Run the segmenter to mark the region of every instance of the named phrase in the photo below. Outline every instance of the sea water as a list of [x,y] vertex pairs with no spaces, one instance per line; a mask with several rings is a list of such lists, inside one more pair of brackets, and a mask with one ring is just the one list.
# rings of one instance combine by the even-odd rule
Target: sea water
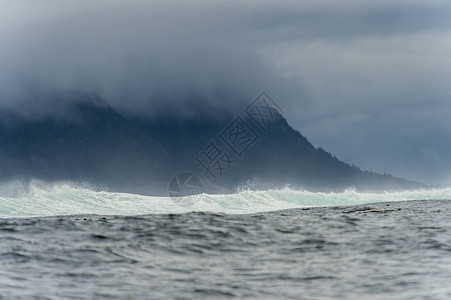
[[4,184],[0,189],[0,299],[221,299],[232,298],[287,299],[451,299],[451,200],[451,189],[361,193],[351,189],[338,193],[316,193],[286,189],[266,191],[242,191],[228,195],[202,195],[193,206],[179,206],[169,197],[156,197],[109,192],[68,183],[50,184],[35,182],[24,187],[15,183]]

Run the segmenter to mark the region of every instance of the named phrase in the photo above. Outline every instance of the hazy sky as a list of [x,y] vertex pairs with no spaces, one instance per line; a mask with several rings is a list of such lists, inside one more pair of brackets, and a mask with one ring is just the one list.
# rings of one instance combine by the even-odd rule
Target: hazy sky
[[78,1],[10,1],[0,0],[0,106],[35,112],[49,109],[41,100],[48,91],[70,90],[97,93],[120,111],[151,114],[165,103],[171,103],[181,113],[189,114],[192,99],[203,99],[206,108],[239,109],[264,89],[284,108],[291,125],[302,132],[315,146],[321,146],[343,160],[364,168],[430,183],[451,183],[451,1],[380,0],[278,1]]

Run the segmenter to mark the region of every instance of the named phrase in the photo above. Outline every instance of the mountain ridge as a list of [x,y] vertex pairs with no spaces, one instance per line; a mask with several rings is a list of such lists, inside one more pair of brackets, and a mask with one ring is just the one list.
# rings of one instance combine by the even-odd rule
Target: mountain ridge
[[[27,119],[13,112],[4,111],[0,112],[0,178],[7,179],[20,177],[50,180],[66,180],[85,181],[104,186],[114,190],[150,194],[164,195],[167,191],[168,183],[172,177],[181,172],[196,173],[201,179],[206,193],[232,192],[250,181],[258,181],[261,188],[275,188],[287,185],[297,189],[334,190],[352,187],[360,189],[402,189],[422,186],[421,184],[360,169],[342,162],[321,148],[316,148],[298,131],[294,130],[280,114],[275,114],[264,129],[249,115],[223,114],[220,118],[203,113],[187,118],[172,117],[168,114],[146,119],[120,114],[98,96],[78,93],[71,95],[66,114]],[[216,152],[215,161],[208,161],[206,154]],[[247,136],[239,136],[240,131],[247,131]],[[238,140],[242,144],[231,145]]]

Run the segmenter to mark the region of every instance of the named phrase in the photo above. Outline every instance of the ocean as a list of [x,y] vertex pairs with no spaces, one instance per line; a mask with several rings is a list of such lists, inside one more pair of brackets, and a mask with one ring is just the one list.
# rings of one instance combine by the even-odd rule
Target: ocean
[[285,189],[265,191],[244,190],[231,195],[202,195],[193,206],[179,206],[169,197],[156,197],[110,192],[84,185],[36,182],[26,185],[11,182],[0,185],[0,299],[289,299],[451,299],[451,188],[409,191],[364,193],[351,189],[335,193],[322,193]]

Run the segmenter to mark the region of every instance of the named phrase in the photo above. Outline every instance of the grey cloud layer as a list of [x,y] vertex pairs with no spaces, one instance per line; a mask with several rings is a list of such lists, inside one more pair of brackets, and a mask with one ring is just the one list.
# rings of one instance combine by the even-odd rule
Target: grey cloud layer
[[3,104],[14,106],[24,98],[50,90],[72,90],[98,93],[119,108],[132,111],[153,110],[164,102],[172,102],[182,105],[183,101],[195,97],[208,101],[209,105],[232,106],[239,100],[253,97],[264,87],[274,87],[281,90],[285,80],[279,75],[239,37],[221,32],[228,23],[214,21],[216,16],[203,7],[199,9],[194,6],[139,3],[130,7],[119,4],[111,6],[105,2],[101,1],[93,5],[80,6],[56,4],[57,8],[35,7],[36,11],[24,12],[23,18],[18,19],[11,17],[8,29],[1,32],[4,48],[0,56],[3,66],[0,77]]
[[430,182],[444,181],[448,175],[451,182],[451,161],[447,153],[451,136],[451,127],[447,121],[451,113],[448,103],[451,93],[448,82],[451,78],[451,3],[447,1],[369,1],[365,0],[329,1],[135,1],[35,1],[32,5],[28,2],[0,0],[0,105],[30,113],[47,112],[50,107],[35,99],[45,99],[45,94],[51,91],[67,90],[96,93],[121,110],[133,113],[152,113],[168,103],[179,113],[192,114],[195,108],[190,105],[194,99],[202,99],[204,109],[237,109],[265,89],[284,107],[290,122],[317,145],[322,146],[345,160],[379,171],[393,172],[397,175]]

